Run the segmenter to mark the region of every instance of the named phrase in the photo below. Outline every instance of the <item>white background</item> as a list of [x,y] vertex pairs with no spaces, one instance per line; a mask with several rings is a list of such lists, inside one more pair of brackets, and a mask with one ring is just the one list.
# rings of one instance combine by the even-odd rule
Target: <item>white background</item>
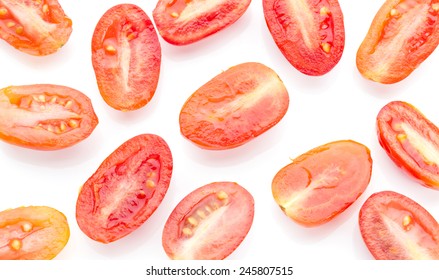
[[[63,260],[133,260],[168,261],[161,244],[162,229],[169,214],[183,197],[196,188],[215,181],[235,181],[251,192],[255,200],[255,216],[253,225],[246,239],[228,259],[260,262],[264,260],[302,262],[307,260],[321,262],[328,260],[336,261],[369,260],[373,259],[363,242],[358,228],[358,212],[363,202],[373,193],[383,190],[394,190],[410,197],[422,205],[439,220],[439,191],[428,189],[415,182],[395,166],[378,143],[375,128],[375,119],[379,110],[390,101],[401,100],[409,102],[420,110],[433,122],[439,124],[437,89],[439,66],[439,54],[437,50],[406,79],[394,85],[383,85],[366,80],[359,73],[355,64],[356,51],[364,38],[374,16],[383,2],[379,0],[360,1],[340,0],[344,18],[346,37],[345,50],[339,63],[332,71],[321,77],[306,76],[292,67],[277,48],[266,26],[260,0],[253,0],[248,10],[235,24],[199,42],[186,46],[172,46],[160,38],[162,50],[162,63],[158,88],[151,102],[145,108],[124,114],[107,106],[99,94],[91,62],[91,38],[97,22],[107,9],[123,1],[60,1],[65,13],[73,20],[73,32],[67,44],[57,53],[44,57],[35,57],[19,52],[4,42],[0,41],[0,88],[12,85],[47,83],[69,86],[81,91],[91,98],[100,123],[90,137],[72,148],[50,152],[34,151],[0,142],[0,210],[31,205],[46,205],[56,208],[67,216],[71,231],[70,241],[56,259]],[[122,143],[132,137],[144,133],[154,133],[164,138],[170,146],[174,160],[174,170],[168,193],[159,208],[143,226],[128,236],[111,244],[104,245],[91,240],[80,231],[75,220],[75,204],[80,187],[94,172],[105,158]],[[232,66],[249,61],[261,62],[276,71],[287,87],[290,97],[290,105],[287,114],[274,128],[243,146],[227,151],[208,151],[200,149],[182,137],[179,130],[178,116],[182,105],[193,92],[216,75]],[[374,162],[371,181],[365,192],[350,208],[329,223],[315,228],[305,228],[294,223],[281,212],[271,195],[271,182],[277,171],[299,155],[313,148],[332,141],[352,139],[369,147]],[[157,1],[147,0],[130,1],[146,11],[150,19]]]

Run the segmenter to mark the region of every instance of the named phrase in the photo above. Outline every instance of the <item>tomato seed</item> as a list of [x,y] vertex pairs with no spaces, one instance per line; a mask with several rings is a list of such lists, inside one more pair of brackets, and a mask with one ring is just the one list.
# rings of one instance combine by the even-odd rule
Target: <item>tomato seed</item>
[[328,43],[322,43],[322,45],[321,45],[324,52],[329,53],[331,49],[331,45]]
[[187,236],[191,236],[192,234],[192,230],[188,228],[183,228],[182,233],[183,231],[183,234]]
[[21,241],[17,239],[12,239],[14,240],[11,240],[9,244],[10,248],[16,251],[20,250],[22,246],[22,242]]
[[27,222],[23,224],[22,223],[21,228],[23,232],[30,232],[33,228],[32,224],[28,222]]
[[1,9],[0,7],[0,16],[6,16],[4,15],[8,14],[8,10],[6,8],[2,7]]
[[6,24],[8,28],[11,28],[15,26],[17,24],[14,22],[10,21]]
[[200,210],[198,210],[197,209],[196,214],[202,219],[206,218],[206,213],[205,215],[204,211]]
[[329,7],[323,6],[320,10],[320,15],[325,16],[330,14],[330,12],[328,8]]
[[228,198],[228,194],[226,192],[222,191],[221,191],[217,193],[217,198],[221,200],[227,199]]
[[193,217],[189,217],[187,220],[189,224],[195,227],[198,225],[198,221],[197,219]]
[[173,18],[178,18],[179,16],[180,15],[176,12],[172,12],[171,15]]

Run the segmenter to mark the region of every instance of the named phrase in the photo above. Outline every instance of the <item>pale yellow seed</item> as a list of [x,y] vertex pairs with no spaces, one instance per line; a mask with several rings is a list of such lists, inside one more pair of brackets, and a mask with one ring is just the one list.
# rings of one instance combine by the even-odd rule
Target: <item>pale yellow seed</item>
[[68,125],[73,128],[77,128],[79,124],[78,125],[78,121],[74,120],[69,120]]
[[64,107],[68,109],[69,108],[72,106],[73,102],[70,100],[68,101],[67,101]]
[[400,141],[405,141],[407,139],[407,135],[405,134],[401,134],[403,133],[397,135],[397,139]]
[[156,175],[156,173],[154,172],[148,172],[147,175],[149,177],[155,177]]
[[390,14],[391,16],[395,16],[399,14],[398,10],[396,9],[391,9]]
[[187,236],[191,236],[192,234],[192,230],[188,228],[183,228],[182,233],[183,231],[183,234]]
[[38,97],[38,101],[43,102],[47,101],[46,100],[45,96],[43,95],[39,95]]
[[153,180],[147,180],[146,182],[146,186],[149,188],[154,188],[156,185]]
[[322,48],[324,52],[329,53],[331,49],[331,45],[328,43],[322,43]]
[[172,12],[171,15],[173,18],[178,18],[179,16],[180,15],[176,12]]
[[404,216],[402,223],[403,227],[407,230],[410,230],[410,227],[409,227],[412,223],[412,217],[409,215],[405,215],[407,216]]
[[205,215],[204,211],[200,210],[197,210],[196,214],[201,218],[203,219],[206,218],[206,213]]
[[198,225],[198,221],[197,219],[193,217],[189,217],[187,220],[189,224],[195,227]]
[[221,200],[227,199],[228,198],[228,194],[226,192],[222,191],[221,191],[217,193],[217,198]]
[[28,222],[27,222],[23,224],[22,223],[21,228],[23,232],[30,232],[33,228],[32,224]]
[[212,209],[210,206],[205,206],[205,208],[208,213],[212,213],[213,210]]
[[66,129],[67,128],[65,123],[63,122],[61,122],[60,127],[61,132],[64,132]]
[[169,6],[173,5],[176,1],[177,0],[171,0],[168,2],[168,6]]
[[105,49],[108,53],[113,54],[115,54],[117,52],[116,48],[112,45],[107,45]]
[[55,132],[55,127],[52,125],[48,125],[47,130],[50,132]]
[[56,104],[57,98],[58,97],[53,97],[50,99],[50,103],[54,104],[55,102]]
[[131,34],[127,35],[127,40],[130,41],[136,38],[138,36],[134,33],[129,33]]
[[329,7],[323,6],[320,10],[320,15],[322,15],[322,16],[330,14],[330,12],[328,8]]
[[403,131],[401,123],[393,122],[392,122],[391,126],[392,130],[397,131]]
[[17,24],[14,22],[10,21],[5,25],[9,28],[13,27]]
[[48,5],[46,4],[44,4],[42,8],[42,10],[44,13],[48,13],[49,9]]
[[5,8],[3,7],[1,8],[0,9],[0,16],[5,16],[8,12],[9,11]]
[[22,246],[22,242],[21,241],[17,239],[12,239],[14,240],[11,240],[9,245],[12,249],[16,251],[20,250]]
[[439,3],[436,3],[432,4],[432,9],[435,11],[439,11]]

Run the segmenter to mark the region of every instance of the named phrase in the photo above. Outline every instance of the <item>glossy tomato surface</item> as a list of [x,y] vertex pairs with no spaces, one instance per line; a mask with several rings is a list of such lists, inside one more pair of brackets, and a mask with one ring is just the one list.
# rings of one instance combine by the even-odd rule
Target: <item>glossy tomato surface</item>
[[73,145],[83,140],[89,136],[98,124],[98,119],[95,113],[90,100],[86,95],[74,89],[65,86],[46,84],[38,84],[34,85],[10,86],[0,90],[0,139],[8,143],[28,148],[40,150],[55,150],[65,148]]
[[101,17],[94,30],[92,41],[92,62],[100,92],[106,103],[115,109],[123,111],[129,111],[138,109],[146,105],[151,99],[155,93],[159,78],[161,62],[161,49],[157,34],[151,20],[143,10],[134,4],[120,4],[111,8]]
[[241,243],[248,233],[253,222],[254,212],[254,201],[252,195],[245,189],[236,183],[232,182],[214,182],[199,188],[187,195],[174,209],[170,215],[166,223],[163,231],[162,240],[163,247],[166,253],[171,259],[203,260],[220,260],[225,258],[231,254]]
[[359,216],[359,224],[362,237],[371,254],[377,259],[384,260],[388,260],[439,259],[439,225],[432,215],[420,205],[411,199],[401,194],[391,191],[383,191],[374,194],[369,197],[361,208]]
[[155,211],[165,196],[170,183],[173,166],[172,154],[167,144],[161,137],[151,134],[142,134],[128,140],[107,157],[92,176],[85,182],[78,196],[76,207],[76,219],[81,230],[92,239],[104,243],[112,242],[125,236],[141,226]]
[[244,144],[268,130],[280,121],[286,113],[289,105],[289,95],[283,83],[273,70],[260,63],[249,62],[237,65],[221,73],[209,81],[192,94],[183,106],[181,110],[179,119],[181,132],[186,138],[202,148],[216,150],[230,149]]
[[325,74],[335,67],[341,58],[344,49],[345,39],[345,33],[343,15],[341,8],[337,0],[325,0],[321,1],[301,0],[263,0],[263,10],[266,22],[272,36],[279,49],[287,59],[296,69],[305,74],[313,76],[317,76]]
[[369,183],[372,170],[372,161],[369,149],[362,144],[349,140],[341,140],[317,147],[296,158],[288,165],[282,168],[275,176],[272,183],[272,193],[275,200],[285,214],[294,221],[304,226],[318,226],[331,220],[351,205],[364,191]]
[[429,120],[416,108],[412,105],[408,103],[400,101],[394,101],[389,103],[381,109],[377,117],[377,131],[379,142],[390,158],[400,167],[425,186],[439,190],[439,128]]
[[186,45],[198,41],[219,31],[231,25],[241,17],[247,9],[252,0],[219,0],[215,1],[195,0],[159,0],[153,12],[153,17],[158,30],[163,39],[172,44],[177,45]]
[[41,56],[50,54],[55,52],[65,44],[68,40],[72,31],[72,22],[65,14],[61,6],[57,0],[44,0],[40,1],[22,0],[0,0],[0,37],[14,47],[19,50],[32,55]]
[[357,53],[357,67],[361,74],[366,78],[380,83],[389,84],[398,82],[404,79],[422,63],[436,48],[439,43],[439,0],[387,0],[380,8],[372,22],[369,30]]
[[0,212],[0,260],[44,260],[53,259],[64,248],[68,241],[70,236],[69,226],[66,217],[62,213],[55,209],[44,206],[29,206],[10,209]]

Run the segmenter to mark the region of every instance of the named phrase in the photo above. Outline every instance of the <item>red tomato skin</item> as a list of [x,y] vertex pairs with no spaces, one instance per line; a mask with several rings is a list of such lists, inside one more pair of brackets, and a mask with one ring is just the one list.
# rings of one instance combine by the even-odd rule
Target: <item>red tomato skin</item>
[[355,202],[368,186],[372,171],[372,160],[369,149],[365,146],[352,140],[340,140],[317,147],[301,155],[279,171],[275,176],[272,183],[272,192],[275,200],[285,214],[295,222],[306,227],[314,227],[329,222]]
[[54,258],[61,252],[68,242],[70,235],[70,231],[67,219],[64,214],[53,208],[45,206],[28,206],[5,210],[0,213],[0,260],[49,260]]
[[414,1],[387,0],[381,7],[374,18],[372,22],[369,30],[357,52],[356,61],[357,67],[362,76],[373,81],[385,84],[391,84],[399,82],[407,77],[435,50],[439,43],[439,13],[437,7],[439,1],[422,0]]
[[[0,38],[4,40],[17,49],[28,54],[36,56],[44,56],[54,53],[67,43],[72,31],[72,20],[66,16],[61,6],[57,0],[34,1],[26,0],[3,0],[0,15]],[[32,18],[32,22],[28,22],[27,18]],[[28,14],[30,11],[32,15]]]
[[265,132],[278,123],[286,113],[289,105],[289,95],[283,83],[273,70],[260,63],[249,62],[234,66],[218,75],[199,88],[196,92],[191,95],[182,107],[179,120],[182,135],[189,140],[203,149],[214,150],[222,150],[234,148],[244,144]]
[[139,109],[147,105],[154,95],[159,81],[161,62],[161,48],[156,31],[148,15],[138,6],[131,4],[119,4],[109,9],[101,18],[95,28],[92,39],[92,62],[99,90],[105,102],[114,109],[122,111],[131,111]]
[[[314,1],[282,0],[263,0],[263,7],[265,20],[268,28],[277,46],[288,61],[299,71],[304,74],[312,76],[320,76],[326,74],[336,66],[340,60],[344,50],[345,38],[345,34],[343,14],[340,6],[337,0]],[[306,5],[307,11],[302,6],[295,11],[294,4],[299,2],[303,5]]]
[[[234,182],[214,182],[194,190],[181,200],[171,213],[163,229],[162,240],[163,247],[167,255],[172,259],[215,260],[222,260],[229,256],[241,243],[247,235],[252,225],[254,216],[254,201],[252,196],[246,189]],[[184,227],[190,227],[193,235],[197,235],[197,226],[201,227],[204,219],[208,220],[210,217],[215,216],[215,211],[223,211],[220,209],[225,209],[222,213],[221,219],[215,220],[222,225],[214,224],[210,224],[208,228],[203,227],[203,231],[208,232],[195,244],[191,243],[190,238],[184,235]],[[221,200],[215,199],[222,192],[227,193],[227,198]],[[188,224],[189,219],[194,217],[198,218],[195,226]],[[225,205],[215,210],[213,205],[216,202],[220,204],[225,202]],[[186,240],[191,244],[190,247],[185,249]],[[203,211],[203,218],[199,217],[200,210]],[[218,230],[211,228],[219,226]],[[209,206],[213,213],[208,211]]]
[[[418,182],[423,185],[432,189],[439,190],[439,166],[435,163],[429,163],[410,143],[410,139],[407,139],[407,135],[401,127],[402,122],[413,129],[434,147],[434,149],[439,150],[439,128],[424,116],[419,110],[409,103],[401,101],[392,101],[383,107],[377,115],[377,135],[380,144],[392,161],[399,167]],[[400,131],[394,131],[396,125]],[[400,141],[401,136],[406,136]]]
[[[382,191],[371,195],[365,202],[359,212],[359,225],[362,237],[369,250],[375,259],[380,260],[400,260],[423,259],[439,259],[439,225],[432,215],[424,208],[416,202],[409,198],[401,194],[391,191]],[[396,211],[400,211],[399,220],[395,221],[394,228],[397,224],[407,233],[416,229],[418,232],[422,231],[422,236],[420,236],[418,242],[428,243],[428,246],[422,248],[428,252],[421,256],[411,255],[410,248],[401,246],[401,238],[406,238],[403,236],[394,236],[387,225],[385,219],[390,219],[398,215]],[[408,216],[411,218],[403,219]]]
[[[210,7],[207,1],[202,4],[194,4],[184,0],[176,0],[172,1],[164,0],[159,0],[153,12],[153,17],[158,30],[163,39],[169,43],[175,45],[185,45],[193,43],[218,32],[231,25],[239,19],[244,14],[252,0],[224,0],[216,2],[223,2]],[[189,15],[183,19],[181,15],[186,13],[194,16]]]
[[0,90],[0,139],[10,144],[26,148],[40,150],[58,150],[72,146],[87,138],[93,131],[99,122],[94,110],[90,99],[84,94],[75,89],[59,85],[45,84],[10,86]]
[[[103,243],[113,242],[131,233],[143,224],[155,211],[162,201],[169,187],[173,167],[172,154],[166,142],[159,136],[152,134],[143,134],[132,138],[125,142],[105,159],[94,174],[85,182],[78,196],[76,207],[76,217],[79,227],[87,236],[96,241]],[[156,162],[157,168],[147,167],[149,160]],[[153,186],[148,185],[151,179]],[[130,186],[126,188],[129,181]],[[132,170],[136,170],[135,175]]]

